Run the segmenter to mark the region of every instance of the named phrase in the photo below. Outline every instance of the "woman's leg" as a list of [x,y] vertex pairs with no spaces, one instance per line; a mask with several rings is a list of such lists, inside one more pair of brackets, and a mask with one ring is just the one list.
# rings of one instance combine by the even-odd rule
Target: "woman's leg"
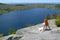
[[47,26],[45,26],[44,25],[43,30],[46,30],[47,28]]
[[50,26],[48,25],[49,30],[50,28]]

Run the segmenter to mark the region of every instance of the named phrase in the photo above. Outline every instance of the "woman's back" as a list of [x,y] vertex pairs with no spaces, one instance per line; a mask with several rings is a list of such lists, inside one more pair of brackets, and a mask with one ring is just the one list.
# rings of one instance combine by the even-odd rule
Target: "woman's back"
[[46,19],[44,19],[45,26],[48,26],[48,20]]

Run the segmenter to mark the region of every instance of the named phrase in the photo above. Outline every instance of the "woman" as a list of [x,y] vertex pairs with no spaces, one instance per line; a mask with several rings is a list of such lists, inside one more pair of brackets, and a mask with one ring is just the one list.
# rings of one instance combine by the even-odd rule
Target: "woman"
[[46,19],[44,19],[44,30],[48,28],[50,29],[48,22],[48,20]]
[[[43,22],[44,27],[40,27],[39,30],[42,32],[46,30],[50,30],[51,30],[49,26],[48,21],[47,19],[44,19],[44,24]],[[48,29],[48,28],[49,28],[50,29]]]

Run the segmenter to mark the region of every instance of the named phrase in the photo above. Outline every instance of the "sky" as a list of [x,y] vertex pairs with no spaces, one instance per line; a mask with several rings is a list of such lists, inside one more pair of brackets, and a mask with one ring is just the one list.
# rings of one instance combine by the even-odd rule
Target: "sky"
[[60,0],[0,0],[0,3],[60,3]]

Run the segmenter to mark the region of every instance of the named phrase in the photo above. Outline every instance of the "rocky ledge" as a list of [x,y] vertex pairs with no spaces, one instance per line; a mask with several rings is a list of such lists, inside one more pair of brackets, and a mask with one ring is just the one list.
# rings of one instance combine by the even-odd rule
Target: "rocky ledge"
[[53,20],[49,20],[49,25],[52,30],[48,31],[40,32],[41,31],[37,28],[43,27],[42,23],[40,24],[34,25],[36,26],[31,26],[26,28],[20,29],[16,31],[16,34],[8,35],[10,36],[1,37],[0,40],[60,40],[60,28],[56,27],[55,22],[54,24],[55,19],[51,19]]

